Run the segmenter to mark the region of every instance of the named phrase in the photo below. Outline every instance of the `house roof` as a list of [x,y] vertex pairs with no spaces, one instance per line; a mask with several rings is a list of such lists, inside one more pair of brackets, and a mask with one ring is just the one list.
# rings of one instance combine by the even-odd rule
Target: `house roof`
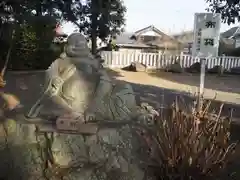
[[134,33],[125,32],[121,34],[116,36],[115,43],[120,46],[124,46],[139,47],[149,47],[148,45],[140,43],[137,43],[133,37],[133,35]]
[[115,43],[118,44],[134,44],[135,40],[131,38],[133,34],[134,33],[129,33],[125,32],[121,34],[116,36]]
[[154,31],[159,34],[165,34],[163,35],[167,36],[172,39],[175,40],[175,38],[171,36],[166,34],[154,26],[153,25],[149,25],[151,26],[148,26],[133,33],[135,34],[132,35],[137,36],[144,33],[148,31]]
[[184,31],[180,33],[174,34],[173,33],[173,37],[179,37],[187,35],[191,35],[194,34],[194,31],[190,30],[192,31]]
[[233,35],[233,38],[238,36],[239,38],[240,34],[240,26],[238,26],[237,29]]
[[239,26],[238,26],[231,28],[228,30],[222,33],[221,32],[221,37],[224,38],[231,38],[235,36],[240,34],[240,30]]
[[134,35],[137,36],[148,31],[154,31],[160,34],[164,33],[162,32],[158,29],[152,25],[151,25],[147,27],[146,27],[135,32]]
[[180,42],[184,44],[192,43],[193,41],[194,36],[194,32],[192,31],[184,31],[184,32],[176,34],[175,34],[172,36]]
[[[151,25],[151,26],[146,27],[137,31],[132,33],[128,32],[125,32],[121,34],[116,36],[115,41],[116,44],[122,46],[120,45],[124,46],[139,47],[149,47],[154,45],[156,44],[152,44],[150,45],[137,42],[136,41],[134,37],[135,37],[148,31],[155,31],[156,33],[163,34],[166,36],[167,36],[172,39],[176,40],[175,38],[164,33],[155,27]],[[150,41],[149,43],[151,43]]]

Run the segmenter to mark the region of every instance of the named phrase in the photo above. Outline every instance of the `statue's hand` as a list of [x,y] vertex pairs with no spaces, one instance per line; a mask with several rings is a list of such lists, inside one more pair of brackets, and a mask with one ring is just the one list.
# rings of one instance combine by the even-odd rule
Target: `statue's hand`
[[5,93],[1,93],[0,95],[4,101],[4,108],[8,110],[12,110],[19,106],[20,104],[20,100],[14,95]]

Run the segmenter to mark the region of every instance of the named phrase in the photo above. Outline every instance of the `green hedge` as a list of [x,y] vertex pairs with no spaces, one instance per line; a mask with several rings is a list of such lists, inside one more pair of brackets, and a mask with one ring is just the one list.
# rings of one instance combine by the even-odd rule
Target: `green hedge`
[[[50,17],[33,17],[23,24],[19,25],[15,30],[13,42],[13,47],[11,53],[10,60],[8,65],[8,69],[15,70],[37,70],[46,69],[51,63],[54,60],[59,56],[62,50],[62,45],[57,44],[53,44],[53,40],[55,35],[54,29],[56,21]],[[1,58],[1,65],[3,65],[6,58],[7,51],[10,45],[10,38],[8,38],[8,41],[1,39],[1,43],[4,48],[0,50]]]

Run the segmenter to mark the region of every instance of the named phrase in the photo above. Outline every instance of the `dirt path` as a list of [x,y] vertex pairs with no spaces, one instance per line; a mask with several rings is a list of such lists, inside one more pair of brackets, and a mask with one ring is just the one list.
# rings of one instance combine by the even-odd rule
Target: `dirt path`
[[[162,88],[167,88],[165,89],[180,91],[193,94],[193,95],[197,93],[198,91],[198,87],[193,85],[190,85],[172,81],[165,78],[157,77],[152,76],[143,72],[131,72],[120,70],[113,69],[120,75],[116,77],[116,79],[138,84],[156,86]],[[228,103],[239,104],[240,106],[240,82],[239,85],[239,93],[234,93],[238,91],[237,89],[235,92],[231,92],[227,91],[227,92],[216,90],[221,88],[217,87],[213,89],[206,88],[204,93],[204,97],[208,99],[213,99],[216,95],[216,100],[221,101]]]

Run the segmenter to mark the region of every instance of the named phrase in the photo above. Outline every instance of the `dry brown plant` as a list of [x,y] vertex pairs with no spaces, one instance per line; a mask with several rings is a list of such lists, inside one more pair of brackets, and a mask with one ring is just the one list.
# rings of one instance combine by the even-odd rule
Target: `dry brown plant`
[[211,101],[208,101],[200,113],[192,113],[183,108],[180,108],[177,102],[171,107],[166,110],[163,117],[158,117],[155,130],[151,135],[152,140],[156,147],[152,154],[150,160],[149,169],[153,171],[158,180],[199,180],[216,179],[221,173],[227,165],[231,156],[233,155],[236,143],[230,143],[230,128],[231,118],[225,117],[221,117],[222,105],[218,113],[213,114],[209,112]]

